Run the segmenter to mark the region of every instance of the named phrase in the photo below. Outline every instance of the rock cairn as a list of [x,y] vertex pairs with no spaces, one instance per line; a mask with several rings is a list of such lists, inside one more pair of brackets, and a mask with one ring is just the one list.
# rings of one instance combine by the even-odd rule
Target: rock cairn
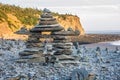
[[68,36],[78,36],[80,34],[79,30],[77,30],[73,31],[72,28],[69,28],[69,29],[65,31],[63,27],[60,25],[59,24],[55,18],[53,18],[51,11],[45,8],[43,11],[43,15],[42,13],[39,23],[40,24],[35,25],[35,27],[28,31],[24,28],[21,28],[21,30],[16,32],[18,34],[27,34],[29,35],[28,39],[26,43],[26,49],[23,51],[19,53],[21,59],[20,59],[16,62],[44,62],[42,63],[51,62],[49,63],[53,62],[54,63],[59,61],[61,63],[75,63],[75,58],[76,57],[72,56],[73,51],[72,46],[73,48],[73,43],[68,40]]

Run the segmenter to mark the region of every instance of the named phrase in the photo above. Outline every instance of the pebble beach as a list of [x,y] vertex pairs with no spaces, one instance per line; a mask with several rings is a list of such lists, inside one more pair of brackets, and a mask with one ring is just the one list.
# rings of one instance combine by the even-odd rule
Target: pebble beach
[[[18,40],[1,40],[0,47],[0,80],[18,80],[14,78],[16,78],[19,76],[23,76],[23,79],[20,80],[71,80],[72,74],[72,73],[75,69],[79,69],[83,68],[87,70],[87,72],[95,75],[95,80],[119,80],[120,78],[120,46],[118,45],[112,45],[113,43],[115,44],[115,42],[111,43],[106,42],[104,43],[99,43],[84,45],[79,45],[79,48],[75,50],[77,50],[78,56],[80,56],[79,62],[81,63],[77,64],[69,64],[65,65],[47,64],[48,65],[37,63],[16,63],[15,60],[19,58],[19,52],[25,49],[25,45],[24,41]],[[99,52],[95,50],[99,47],[100,51]],[[76,78],[75,80],[77,80]],[[107,46],[104,46],[105,45]]]

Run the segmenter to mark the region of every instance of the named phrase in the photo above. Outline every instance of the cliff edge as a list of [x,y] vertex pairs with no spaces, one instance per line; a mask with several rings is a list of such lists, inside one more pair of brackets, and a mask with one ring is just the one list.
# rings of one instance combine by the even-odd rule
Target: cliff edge
[[[8,5],[0,4],[0,37],[7,39],[19,39],[26,38],[26,36],[23,36],[14,34],[14,32],[20,29],[20,28],[24,26],[28,29],[29,29],[33,28],[35,24],[37,24],[39,20],[38,19],[40,14],[41,16],[42,12],[42,11],[37,9],[27,8],[22,8],[10,5]],[[74,15],[68,14],[61,14],[55,13],[53,12],[54,17],[56,18],[59,24],[65,28],[65,30],[70,27],[74,30],[76,29],[80,30],[80,34],[83,35],[85,34],[84,30],[80,22],[80,18]]]

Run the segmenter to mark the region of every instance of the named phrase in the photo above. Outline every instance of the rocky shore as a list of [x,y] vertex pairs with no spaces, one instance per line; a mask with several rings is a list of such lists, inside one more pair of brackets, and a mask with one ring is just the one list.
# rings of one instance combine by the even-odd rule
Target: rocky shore
[[84,35],[81,35],[77,37],[73,37],[70,39],[74,42],[79,42],[81,44],[87,44],[100,42],[113,41],[115,41],[120,40],[120,34],[88,34]]
[[[94,80],[118,80],[120,79],[120,46],[112,46],[112,49],[107,48],[100,48],[103,46],[98,47],[87,47],[82,45],[78,45],[77,49],[73,50],[80,56],[79,60],[79,64],[69,64],[65,65],[55,64],[49,64],[31,63],[17,63],[16,61],[19,57],[19,52],[24,50],[25,46],[26,48],[24,41],[18,40],[6,40],[2,39],[1,41],[0,39],[0,80],[87,80],[85,77],[94,76]],[[84,72],[80,73],[81,79],[80,79],[74,75],[79,74],[79,69],[80,71],[82,67],[82,70],[85,69]],[[85,78],[82,78],[84,74],[85,75],[87,75],[83,77]],[[88,80],[93,80],[89,78]],[[77,70],[78,72],[75,71]],[[97,45],[99,46],[99,44]]]

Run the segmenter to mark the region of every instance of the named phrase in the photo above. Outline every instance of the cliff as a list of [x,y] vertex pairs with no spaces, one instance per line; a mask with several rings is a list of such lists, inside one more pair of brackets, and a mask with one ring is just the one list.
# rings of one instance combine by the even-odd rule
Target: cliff
[[65,19],[64,19],[61,17],[57,17],[57,21],[65,28],[66,31],[70,26],[73,30],[78,29],[80,31],[80,35],[84,35],[85,33],[83,28],[80,22],[80,18],[77,16],[69,15],[68,17],[67,15]]
[[[7,39],[16,38],[14,39],[26,38],[26,36],[23,36],[14,34],[14,32],[18,30],[22,27],[24,26],[28,29],[32,29],[30,28],[34,27],[34,25],[38,23],[39,14],[40,16],[42,13],[42,11],[40,10],[29,8],[22,8],[14,6],[8,5],[6,5],[0,4],[0,37],[2,37]],[[84,33],[84,29],[83,29],[81,24],[80,21],[79,17],[73,15],[67,14],[63,14],[53,13],[54,16],[61,25],[67,29],[69,27],[70,27],[74,30],[76,29],[80,30],[82,36],[83,34],[84,36],[85,31]]]

